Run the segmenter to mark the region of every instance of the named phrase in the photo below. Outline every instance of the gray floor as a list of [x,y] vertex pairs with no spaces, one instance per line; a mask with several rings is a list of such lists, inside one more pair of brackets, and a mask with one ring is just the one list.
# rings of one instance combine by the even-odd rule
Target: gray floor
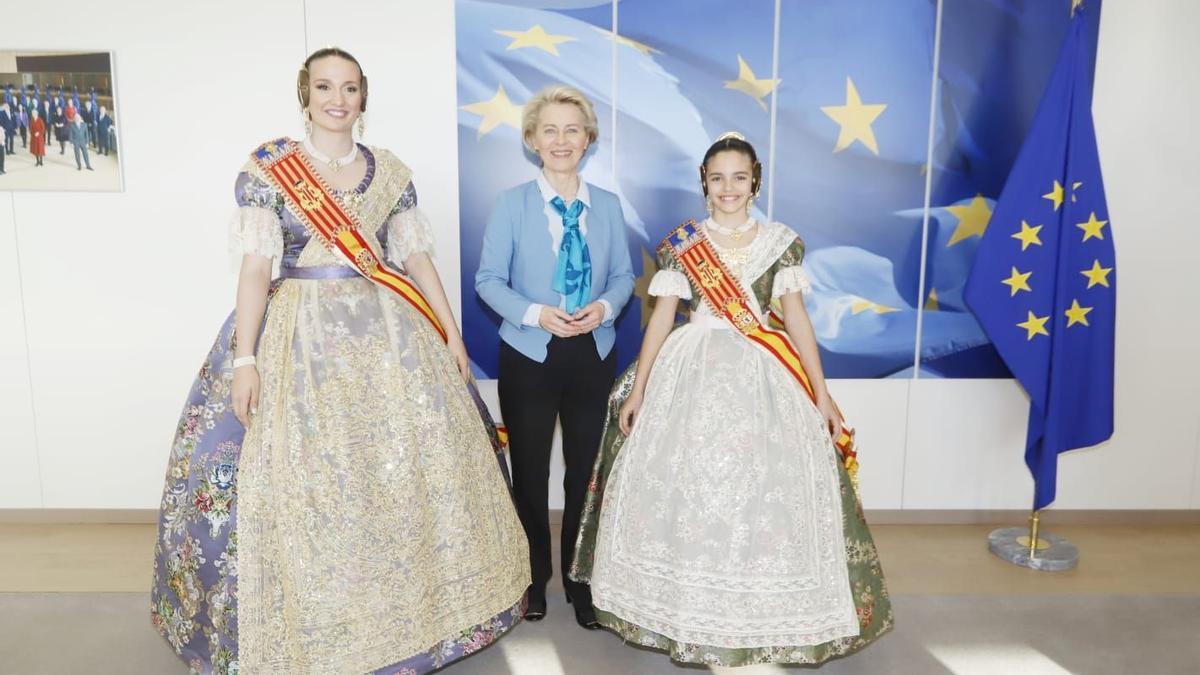
[[[1049,674],[1078,673],[1194,674],[1200,671],[1200,597],[1150,596],[903,596],[895,598],[897,629],[858,655],[824,665],[822,674],[876,673],[989,675],[993,673]],[[0,594],[0,674],[181,675],[188,671],[149,625],[146,593]],[[706,669],[676,666],[660,654],[623,645],[617,637],[604,631],[586,632],[575,626],[561,595],[551,598],[548,618],[539,624],[525,623],[492,647],[446,669],[447,675],[643,675],[705,673]],[[779,669],[758,672],[798,672],[806,669]]]

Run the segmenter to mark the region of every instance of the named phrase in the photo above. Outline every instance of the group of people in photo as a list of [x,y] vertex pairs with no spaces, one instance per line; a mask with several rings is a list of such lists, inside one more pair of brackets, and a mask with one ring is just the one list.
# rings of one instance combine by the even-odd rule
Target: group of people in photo
[[5,173],[5,157],[17,154],[16,140],[20,139],[20,150],[34,157],[34,167],[44,167],[46,154],[57,142],[60,155],[65,155],[68,143],[72,148],[77,171],[93,170],[89,149],[105,157],[115,150],[116,131],[113,116],[106,106],[100,103],[95,87],[81,96],[77,86],[67,90],[62,87],[41,87],[30,85],[24,88],[14,88],[12,84],[5,84],[0,101],[0,130],[3,134],[3,142],[0,146],[0,175]]
[[[579,169],[601,134],[592,101],[567,83],[549,86],[530,98],[521,114],[521,139],[541,166],[500,194],[487,224],[473,290],[499,320],[499,402],[503,426],[496,425],[471,375],[471,362],[432,256],[437,228],[421,210],[411,170],[393,152],[363,143],[370,88],[358,59],[332,46],[312,53],[299,69],[295,91],[306,126],[304,139],[275,138],[254,149],[235,179],[230,238],[240,266],[235,305],[203,362],[174,431],[159,517],[150,612],[153,626],[196,673],[428,673],[479,651],[525,622],[551,621],[547,593],[555,573],[548,482],[556,428],[561,423],[564,499],[557,569],[575,625],[665,653],[675,662],[731,667],[759,664],[817,664],[861,650],[893,627],[892,604],[855,484],[852,439],[825,383],[816,339],[805,306],[804,242],[793,228],[752,215],[764,178],[757,150],[736,130],[721,134],[695,162],[706,214],[684,213],[660,246],[648,293],[655,299],[636,361],[618,372],[614,329],[636,286],[626,222],[618,196],[582,179]],[[85,134],[105,113],[74,116]]]

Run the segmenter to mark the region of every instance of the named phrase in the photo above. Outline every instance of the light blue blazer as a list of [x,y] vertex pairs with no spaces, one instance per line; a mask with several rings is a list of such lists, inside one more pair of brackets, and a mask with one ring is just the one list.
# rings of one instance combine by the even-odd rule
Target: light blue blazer
[[[486,227],[479,268],[475,278],[475,289],[482,300],[503,318],[499,335],[505,342],[532,360],[544,363],[551,334],[540,327],[523,325],[523,316],[533,303],[559,307],[561,298],[552,288],[557,263],[545,213],[546,205],[535,179],[502,192]],[[615,342],[614,322],[632,295],[634,280],[624,217],[617,196],[588,183],[591,204],[588,211],[586,240],[592,265],[592,284],[590,302],[604,299],[612,306],[612,316],[593,331],[600,358],[606,358]]]

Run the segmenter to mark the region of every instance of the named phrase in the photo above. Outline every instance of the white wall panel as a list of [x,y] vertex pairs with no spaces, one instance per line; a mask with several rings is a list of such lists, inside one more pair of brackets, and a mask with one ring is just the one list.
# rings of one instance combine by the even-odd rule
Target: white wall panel
[[0,193],[0,424],[0,508],[37,508],[42,506],[41,485],[28,365],[23,307],[12,205],[13,195]]
[[903,509],[1023,509],[1032,506],[1032,484],[1022,459],[1028,406],[1027,399],[1018,384],[1009,380],[940,380],[922,379],[912,381],[908,421],[907,452]]
[[906,429],[910,381],[902,379],[881,380],[834,380],[829,382],[830,393],[850,423],[855,427],[860,463],[860,491],[864,507],[870,509],[902,509]]

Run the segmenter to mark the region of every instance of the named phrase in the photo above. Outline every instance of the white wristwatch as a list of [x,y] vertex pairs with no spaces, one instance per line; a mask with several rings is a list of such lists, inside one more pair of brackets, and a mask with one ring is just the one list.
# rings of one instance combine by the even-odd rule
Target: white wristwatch
[[253,366],[256,364],[256,360],[255,356],[251,355],[233,359],[232,366],[235,369],[245,366]]

